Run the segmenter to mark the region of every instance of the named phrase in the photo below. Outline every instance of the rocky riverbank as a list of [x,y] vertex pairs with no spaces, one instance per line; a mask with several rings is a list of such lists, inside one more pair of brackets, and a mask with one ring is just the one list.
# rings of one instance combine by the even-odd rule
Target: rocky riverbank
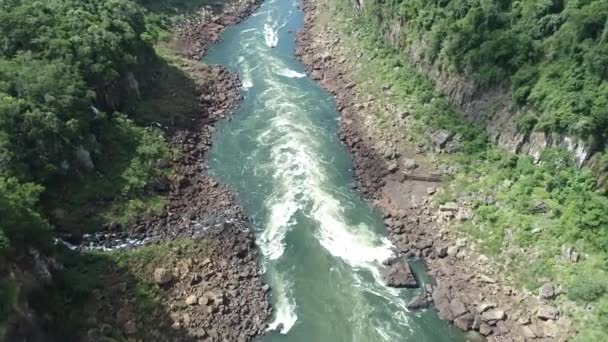
[[173,42],[175,49],[184,55],[192,59],[196,59],[203,55],[209,46],[220,39],[220,34],[225,28],[239,23],[246,18],[258,8],[262,0],[241,0],[232,2],[219,8],[207,7],[201,9],[176,27]]
[[[392,118],[388,125],[404,127],[411,123],[411,112],[397,110],[397,104],[379,101],[368,93],[355,79],[356,68],[364,56],[364,51],[349,50],[340,33],[325,20],[320,20],[321,13],[331,13],[324,0],[303,0],[302,6],[305,13],[305,25],[298,35],[298,47],[296,53],[307,68],[308,74],[335,97],[337,107],[341,114],[339,137],[351,151],[358,188],[383,212],[389,236],[400,256],[423,261],[435,283],[422,289],[409,305],[411,309],[423,308],[432,302],[440,317],[451,322],[461,330],[485,336],[491,341],[564,341],[572,334],[571,321],[554,306],[553,301],[560,291],[548,282],[535,294],[507,285],[508,271],[474,249],[475,245],[466,239],[456,235],[449,227],[453,220],[466,221],[472,218],[471,202],[480,198],[463,198],[457,203],[448,203],[441,206],[435,205],[434,196],[441,192],[441,175],[452,172],[450,166],[435,164],[429,160],[434,153],[448,153],[458,147],[459,139],[443,131],[429,132],[429,142],[410,142],[407,136],[389,133],[378,129],[373,121],[375,112],[387,112]],[[389,280],[405,284],[408,277],[399,263],[387,263]],[[391,93],[390,84],[383,86],[382,92]],[[393,277],[402,273],[404,282]],[[408,150],[399,148],[404,145],[414,146]],[[399,269],[390,270],[399,264]]]
[[[269,287],[263,283],[257,262],[258,253],[248,219],[229,190],[208,174],[205,160],[212,143],[215,122],[226,117],[242,98],[240,81],[237,76],[218,66],[207,66],[200,63],[199,59],[209,45],[219,39],[219,34],[224,28],[239,22],[253,12],[260,2],[256,0],[242,0],[230,4],[220,14],[203,10],[178,27],[169,47],[186,58],[178,60],[177,67],[194,83],[197,95],[196,114],[166,128],[172,147],[176,152],[173,160],[158,160],[157,167],[171,170],[170,175],[151,185],[149,190],[163,194],[169,202],[162,214],[141,217],[130,227],[110,226],[105,232],[85,238],[81,246],[92,246],[111,249],[121,246],[145,245],[143,254],[150,253],[152,260],[136,256],[128,258],[127,267],[132,276],[126,277],[122,268],[103,277],[109,286],[97,292],[91,304],[89,322],[95,322],[96,327],[88,330],[87,339],[93,341],[108,337],[134,338],[147,341],[248,341],[253,337],[264,333],[271,311],[269,300]],[[147,316],[132,308],[131,302],[139,300],[130,296],[137,287],[137,281],[149,284],[158,291],[156,298],[158,308]]]

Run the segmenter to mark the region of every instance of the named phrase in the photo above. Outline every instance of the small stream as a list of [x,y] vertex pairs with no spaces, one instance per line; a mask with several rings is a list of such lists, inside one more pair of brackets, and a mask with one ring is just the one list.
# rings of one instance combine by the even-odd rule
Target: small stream
[[374,211],[354,188],[349,154],[337,137],[338,115],[331,97],[305,75],[304,70],[293,54],[295,33],[303,24],[303,14],[298,10],[296,0],[268,0],[246,21],[225,31],[220,42],[212,46],[204,61],[223,65],[241,76],[245,98],[231,120],[220,123],[210,158],[212,172],[236,191],[241,204],[252,218],[256,235],[262,254],[261,265],[272,288],[274,315],[269,334],[260,339],[265,342],[284,341],[294,342],[463,341],[463,336],[448,324],[440,320],[433,310],[411,312],[406,309],[406,302],[420,290],[395,289],[384,286],[380,273],[383,261],[393,255],[380,215]]

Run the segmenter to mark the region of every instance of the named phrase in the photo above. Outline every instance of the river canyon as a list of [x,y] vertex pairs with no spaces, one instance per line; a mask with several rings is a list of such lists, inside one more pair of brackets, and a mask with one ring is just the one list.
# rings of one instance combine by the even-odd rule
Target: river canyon
[[[303,16],[295,0],[271,0],[264,3],[248,20],[223,32],[221,41],[210,48],[204,62],[219,64],[239,74],[243,84],[244,100],[229,120],[219,125],[210,158],[211,169],[216,176],[235,190],[243,207],[252,218],[255,233],[262,256],[260,262],[266,279],[272,288],[274,315],[267,334],[261,341],[461,341],[463,336],[447,323],[440,320],[434,311],[411,312],[404,306],[419,290],[388,288],[381,278],[382,262],[394,255],[381,218],[354,188],[350,156],[337,137],[338,115],[331,97],[304,73],[304,69],[294,57],[295,33],[302,25]],[[426,279],[422,267],[417,266],[418,280],[423,286]]]

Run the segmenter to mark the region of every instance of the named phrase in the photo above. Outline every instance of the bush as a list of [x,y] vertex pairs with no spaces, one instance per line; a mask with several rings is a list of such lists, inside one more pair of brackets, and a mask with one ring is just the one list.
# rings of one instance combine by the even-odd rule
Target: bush
[[588,303],[597,301],[600,298],[608,291],[607,278],[599,278],[596,274],[592,275],[587,273],[583,274],[579,274],[568,288],[568,297],[573,300],[584,303]]

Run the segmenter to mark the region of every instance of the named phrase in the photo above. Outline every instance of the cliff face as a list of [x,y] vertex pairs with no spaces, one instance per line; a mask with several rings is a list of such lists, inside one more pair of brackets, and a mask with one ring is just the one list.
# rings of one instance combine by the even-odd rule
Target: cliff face
[[[599,148],[579,138],[565,134],[536,131],[522,131],[518,129],[515,118],[518,114],[518,108],[513,102],[511,93],[505,83],[490,87],[478,86],[471,77],[446,70],[439,62],[429,62],[425,55],[427,42],[417,39],[412,42],[404,43],[403,36],[410,36],[407,24],[401,17],[382,23],[384,39],[388,45],[400,51],[420,73],[428,76],[433,80],[437,90],[446,95],[451,105],[459,111],[466,120],[484,127],[491,141],[503,148],[516,153],[523,153],[538,158],[544,149],[550,147],[557,147],[567,149],[573,153],[578,166],[593,164],[593,155]],[[362,14],[366,4],[363,0],[353,0],[354,5]]]

